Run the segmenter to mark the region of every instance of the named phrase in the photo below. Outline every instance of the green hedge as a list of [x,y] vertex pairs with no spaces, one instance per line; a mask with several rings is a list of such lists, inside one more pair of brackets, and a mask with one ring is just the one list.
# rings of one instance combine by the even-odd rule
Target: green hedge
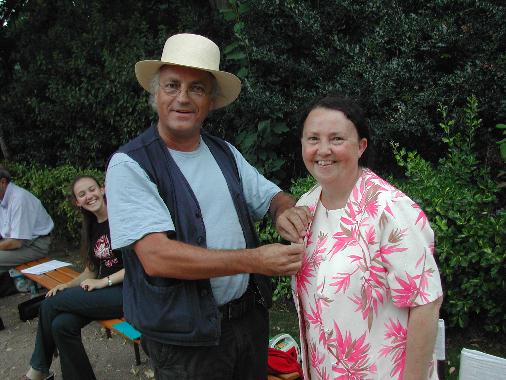
[[147,127],[152,114],[147,104],[147,93],[135,82],[134,63],[142,59],[159,59],[166,36],[179,32],[193,32],[210,36],[222,49],[221,68],[239,75],[244,80],[241,95],[232,106],[212,113],[206,127],[235,143],[251,162],[269,177],[287,186],[304,172],[296,132],[300,108],[315,96],[338,91],[361,99],[370,117],[374,140],[379,150],[378,163],[382,169],[395,170],[389,143],[392,138],[408,149],[416,149],[434,163],[444,150],[435,110],[439,100],[462,107],[468,94],[475,93],[482,104],[483,129],[476,147],[481,156],[496,162],[499,156],[495,141],[500,134],[494,125],[506,121],[506,7],[503,0],[468,1],[464,0],[379,1],[333,0],[228,0],[228,10],[219,13],[215,5],[226,1],[173,0],[168,2],[120,0],[90,0],[86,1],[3,1],[0,6],[14,6],[9,22],[1,28],[0,80],[2,87],[0,94],[0,128],[15,160],[33,161],[53,166],[68,163],[78,166],[103,168],[109,156],[121,144]]
[[499,180],[491,177],[490,169],[485,163],[479,162],[475,150],[476,142],[482,134],[481,121],[478,117],[478,102],[474,96],[467,99],[467,105],[457,118],[449,118],[446,106],[439,107],[443,120],[440,124],[444,135],[443,140],[449,151],[434,165],[423,158],[415,151],[408,151],[394,144],[394,152],[397,163],[404,168],[408,181],[395,181],[398,187],[415,200],[426,212],[436,235],[436,256],[439,262],[446,297],[443,308],[443,316],[454,326],[465,327],[469,325],[479,326],[493,332],[506,332],[506,306],[504,299],[506,264],[506,210],[498,197],[500,193]]
[[74,245],[79,245],[79,234],[81,223],[80,213],[76,208],[72,206],[69,200],[69,184],[79,175],[92,175],[103,183],[104,173],[95,169],[82,169],[69,165],[65,165],[53,168],[26,163],[14,163],[4,162],[3,165],[8,168],[11,173],[13,182],[29,191],[39,198],[55,223],[53,234],[58,239],[70,242]]

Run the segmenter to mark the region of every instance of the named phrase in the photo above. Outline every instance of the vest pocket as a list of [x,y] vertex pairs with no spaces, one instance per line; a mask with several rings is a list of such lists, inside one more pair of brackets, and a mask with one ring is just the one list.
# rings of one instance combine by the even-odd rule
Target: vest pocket
[[148,330],[157,331],[162,331],[169,334],[188,333],[192,332],[194,324],[194,319],[199,310],[195,310],[191,301],[193,297],[189,288],[190,284],[185,281],[179,281],[170,286],[157,286],[151,284],[144,278],[144,288],[146,304],[144,310],[141,314],[145,316],[147,320],[139,322],[146,322]]

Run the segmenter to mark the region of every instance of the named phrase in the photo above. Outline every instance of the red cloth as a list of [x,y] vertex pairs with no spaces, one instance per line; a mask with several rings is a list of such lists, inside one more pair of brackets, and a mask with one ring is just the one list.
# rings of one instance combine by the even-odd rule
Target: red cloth
[[302,369],[297,360],[297,353],[295,347],[291,347],[288,351],[284,351],[272,348],[268,348],[268,369],[269,373],[273,374],[280,373],[290,373],[297,372],[301,377],[303,376]]

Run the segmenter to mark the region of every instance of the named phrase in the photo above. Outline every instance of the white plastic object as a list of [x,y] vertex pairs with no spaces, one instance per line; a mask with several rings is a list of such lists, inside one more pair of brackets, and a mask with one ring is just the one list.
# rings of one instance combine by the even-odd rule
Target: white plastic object
[[460,380],[504,380],[506,377],[506,359],[488,354],[478,351],[463,348],[461,352],[460,362],[459,377]]
[[15,269],[11,268],[10,270],[9,268],[9,274],[12,279],[13,279],[15,286],[19,293],[20,292],[29,292],[30,290],[29,288],[31,284],[29,280],[24,277],[23,274]]
[[436,360],[440,361],[446,359],[445,352],[445,323],[443,319],[439,319],[438,322],[438,328],[436,340],[434,350],[436,358]]
[[301,359],[300,352],[300,348],[294,338],[288,334],[283,333],[277,335],[273,337],[269,340],[269,347],[277,349],[285,352],[289,350],[293,347],[295,347],[297,355],[297,360],[299,363]]

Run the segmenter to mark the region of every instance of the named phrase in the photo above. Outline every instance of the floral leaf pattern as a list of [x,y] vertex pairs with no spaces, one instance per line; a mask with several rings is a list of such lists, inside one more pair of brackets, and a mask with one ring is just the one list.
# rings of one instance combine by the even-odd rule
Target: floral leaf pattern
[[376,365],[372,363],[368,354],[371,345],[365,343],[366,337],[366,332],[357,339],[352,339],[351,332],[347,331],[343,337],[338,325],[334,323],[334,329],[336,332],[336,338],[328,339],[327,344],[328,349],[335,361],[332,366],[332,371],[338,375],[334,379],[374,379],[369,375],[376,373]]
[[[434,258],[434,239],[432,229],[423,211],[408,197],[368,169],[364,169],[343,210],[324,210],[319,202],[321,191],[319,186],[303,196],[298,204],[308,206],[314,217],[304,240],[306,249],[301,268],[293,280],[293,292],[300,319],[303,367],[307,379],[402,379],[404,374],[409,308],[431,302],[442,295],[439,273]],[[437,372],[432,370],[430,379],[437,379]]]
[[390,345],[385,345],[380,350],[380,355],[385,356],[389,355],[392,357],[393,365],[390,374],[392,378],[404,379],[405,362],[406,356],[407,334],[407,329],[397,320],[395,321],[390,318],[389,323],[385,324],[386,330],[384,336],[386,341],[389,341]]

